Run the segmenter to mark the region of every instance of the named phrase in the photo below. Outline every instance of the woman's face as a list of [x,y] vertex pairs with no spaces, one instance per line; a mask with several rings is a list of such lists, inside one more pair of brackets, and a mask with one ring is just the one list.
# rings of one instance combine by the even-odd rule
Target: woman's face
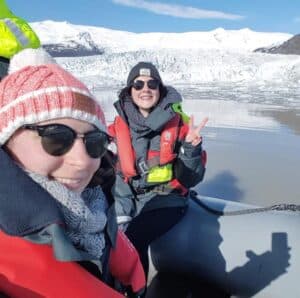
[[[101,159],[99,158],[91,158],[88,154],[82,139],[80,138],[76,138],[72,147],[68,152],[61,156],[53,156],[48,154],[43,148],[41,142],[41,138],[36,131],[24,129],[19,129],[9,140],[6,145],[12,157],[27,170],[28,170],[55,180],[63,184],[71,190],[81,193],[89,183],[92,177],[100,165]],[[50,124],[63,124],[70,127],[78,133],[85,133],[94,130],[94,127],[89,123],[69,118],[63,118],[39,123],[39,125]]]
[[138,76],[134,81],[134,82],[139,81],[143,81],[144,85],[142,89],[138,90],[133,87],[131,89],[131,94],[133,101],[139,109],[139,110],[145,118],[146,117],[148,116],[151,110],[158,102],[160,97],[159,87],[158,85],[156,89],[153,89],[149,88],[147,82],[154,79],[152,77],[144,76]]

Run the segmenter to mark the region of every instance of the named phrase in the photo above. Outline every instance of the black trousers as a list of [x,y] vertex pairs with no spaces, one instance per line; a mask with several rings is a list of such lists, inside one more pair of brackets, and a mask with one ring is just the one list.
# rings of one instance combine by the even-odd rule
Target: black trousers
[[165,233],[177,223],[178,223],[185,214],[187,206],[182,207],[174,207],[157,209],[140,213],[140,214],[131,221],[125,233],[137,250],[139,254],[145,273],[146,277],[148,276],[149,267],[148,250],[150,243],[158,238]]

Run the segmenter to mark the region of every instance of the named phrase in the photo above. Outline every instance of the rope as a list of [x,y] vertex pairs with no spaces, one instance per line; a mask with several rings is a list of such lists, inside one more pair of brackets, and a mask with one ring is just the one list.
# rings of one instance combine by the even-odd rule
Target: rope
[[233,216],[249,214],[255,213],[259,213],[271,211],[285,211],[296,212],[300,212],[300,205],[292,204],[276,204],[271,206],[265,207],[261,207],[244,209],[240,210],[232,211],[222,211],[214,209],[207,205],[203,202],[197,197],[198,193],[194,191],[190,191],[190,197],[195,203],[203,208],[209,212],[219,216]]

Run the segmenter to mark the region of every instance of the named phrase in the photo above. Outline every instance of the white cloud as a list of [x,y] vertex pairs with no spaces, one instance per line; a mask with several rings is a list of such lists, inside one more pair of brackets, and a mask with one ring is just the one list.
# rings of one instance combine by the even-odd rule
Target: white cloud
[[159,2],[153,2],[141,0],[112,0],[114,3],[126,6],[139,8],[147,10],[157,14],[167,15],[175,17],[195,19],[221,19],[236,20],[243,19],[244,16],[232,14],[225,13],[220,11],[206,10],[196,8],[188,6],[166,4]]

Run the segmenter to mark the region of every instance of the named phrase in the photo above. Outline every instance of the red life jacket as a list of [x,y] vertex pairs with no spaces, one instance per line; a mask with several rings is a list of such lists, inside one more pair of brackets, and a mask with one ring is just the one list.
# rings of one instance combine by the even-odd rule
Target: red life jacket
[[133,245],[127,237],[123,232],[119,230],[117,236],[116,243],[115,247],[111,249],[110,254],[109,261],[109,265],[110,271],[114,277],[121,281],[123,285],[130,286],[135,293],[141,292],[146,286],[146,279],[142,265],[137,251]]
[[[4,293],[12,298],[66,298],[70,297],[75,298],[119,298],[124,296],[109,287],[75,262],[64,262],[56,260],[53,255],[52,247],[49,245],[36,244],[19,237],[10,236],[0,231],[0,292]],[[132,285],[133,290],[137,291],[145,287],[145,278],[143,270],[136,251],[125,236],[119,232],[116,243],[116,247],[112,249],[109,261],[111,273],[126,285]]]
[[78,298],[95,298],[104,297],[119,298],[123,296],[106,285],[75,262],[62,262],[55,259],[53,253],[51,246],[32,243],[19,237],[10,236],[0,231],[0,291],[13,298],[61,298],[65,298],[69,297]]
[[[176,114],[164,127],[161,133],[160,142],[160,151],[153,151],[149,150],[147,154],[148,160],[148,164],[153,167],[158,165],[162,166],[172,162],[176,157],[177,155],[174,151],[175,145],[177,140],[183,140],[188,132],[188,125],[184,124],[179,114]],[[114,137],[118,150],[119,168],[127,181],[138,174],[135,165],[135,152],[131,142],[130,130],[127,124],[121,116],[117,116],[113,124],[109,126],[109,134]],[[168,184],[174,188],[179,188],[183,194],[187,192],[187,189],[179,183],[176,179],[172,179]]]

